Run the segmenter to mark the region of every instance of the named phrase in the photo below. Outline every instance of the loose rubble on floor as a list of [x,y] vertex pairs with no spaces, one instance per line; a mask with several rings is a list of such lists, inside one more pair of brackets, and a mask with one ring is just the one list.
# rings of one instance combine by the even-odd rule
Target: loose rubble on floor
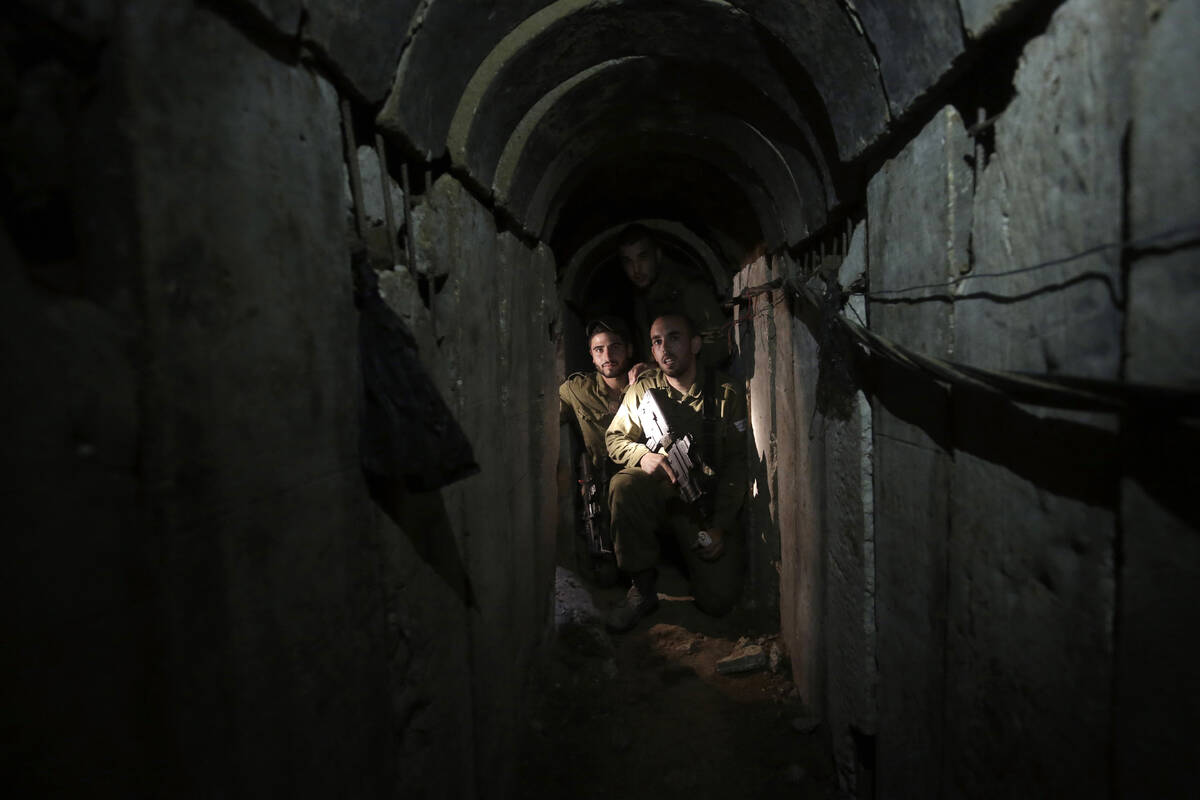
[[575,573],[559,568],[555,593],[556,638],[553,657],[536,679],[541,700],[531,711],[521,775],[522,796],[589,798],[755,797],[802,790],[806,797],[834,797],[832,761],[817,718],[807,709],[791,678],[791,662],[776,632],[755,631],[748,615],[714,619],[697,611],[678,576],[660,578],[660,608],[628,634],[611,635],[603,628],[602,610],[622,594],[621,588],[593,592]]

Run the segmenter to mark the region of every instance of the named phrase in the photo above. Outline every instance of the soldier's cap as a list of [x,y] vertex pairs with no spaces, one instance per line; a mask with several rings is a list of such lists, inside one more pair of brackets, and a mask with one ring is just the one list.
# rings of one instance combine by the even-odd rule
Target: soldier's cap
[[587,323],[586,330],[586,337],[589,342],[594,335],[607,332],[619,336],[626,344],[630,344],[632,341],[628,327],[622,318],[611,316],[598,317]]

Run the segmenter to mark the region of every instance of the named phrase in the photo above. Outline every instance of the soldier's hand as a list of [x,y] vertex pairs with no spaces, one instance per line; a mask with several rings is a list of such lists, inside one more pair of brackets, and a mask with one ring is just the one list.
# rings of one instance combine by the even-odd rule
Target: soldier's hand
[[651,368],[651,365],[645,362],[638,362],[629,369],[627,376],[628,382],[632,385],[642,373]]
[[724,539],[725,535],[722,529],[716,528],[708,528],[707,532],[712,542],[706,547],[702,547],[698,549],[698,553],[701,558],[707,561],[713,561],[721,557],[724,551]]
[[663,455],[651,452],[643,456],[639,462],[639,466],[643,471],[652,476],[660,476],[664,477],[672,484],[676,484],[676,477],[668,462],[667,458]]

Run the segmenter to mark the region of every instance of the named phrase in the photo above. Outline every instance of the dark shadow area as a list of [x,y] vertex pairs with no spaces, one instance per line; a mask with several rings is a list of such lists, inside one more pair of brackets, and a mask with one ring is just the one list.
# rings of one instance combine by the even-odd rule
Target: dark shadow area
[[439,488],[479,472],[470,443],[421,363],[414,338],[403,321],[384,302],[378,292],[377,275],[367,261],[365,248],[353,255],[352,266],[359,317],[359,357],[363,383],[363,395],[359,445],[363,476],[372,499],[410,539],[416,551],[446,582],[465,605],[474,605],[469,577],[454,541],[453,532]]
[[715,220],[739,242],[754,242],[762,239],[759,223],[743,188],[723,170],[694,156],[665,150],[660,139],[648,136],[634,136],[608,142],[600,153],[578,168],[573,185],[561,193],[557,204],[561,209],[549,243],[559,263],[568,263],[570,256],[598,232],[637,219],[675,219],[705,238]]
[[787,295],[788,309],[793,317],[800,316],[818,342],[818,371],[815,395],[816,401],[815,410],[823,416],[843,421],[849,419],[855,410],[857,388],[862,382],[862,376],[858,374],[856,363],[857,354],[846,328],[841,322],[839,313],[845,302],[845,295],[835,281],[827,281],[825,290],[820,299],[821,307],[819,315],[806,304],[801,304],[792,292]]
[[[786,655],[776,631],[760,628],[744,609],[716,619],[701,613],[687,597],[687,583],[675,569],[666,566],[659,577],[660,607],[628,634],[610,635],[594,624],[574,624],[563,627],[543,671],[532,679],[547,690],[528,711],[528,727],[518,732],[524,744],[516,796],[526,798],[665,799],[799,797],[834,798],[833,760],[822,727],[795,724],[811,717],[790,679]],[[774,670],[768,667],[737,674],[722,674],[716,666],[744,641],[781,654]]]
[[1117,433],[1102,428],[1058,418],[1041,417],[1020,408],[1001,396],[955,387],[950,394],[954,447],[1004,467],[1039,486],[1058,495],[1075,499],[1096,507],[1115,508],[1121,469]]
[[886,361],[862,359],[860,364],[864,379],[863,390],[874,399],[879,401],[893,416],[920,429],[928,435],[938,447],[947,452],[953,451],[949,417],[950,393],[943,385],[924,376]]
[[424,492],[408,492],[397,482],[369,473],[364,473],[370,495],[374,501],[410,541],[418,556],[444,580],[446,584],[466,607],[474,607],[475,599],[469,575],[455,543],[453,529],[440,491]]
[[[961,386],[949,387],[926,374],[865,353],[842,336],[830,334],[824,321],[831,319],[830,307],[821,313],[804,303],[794,303],[793,311],[820,343],[819,399],[824,391],[838,398],[858,385],[895,417],[920,429],[947,453],[959,450],[1004,467],[1044,489],[1097,507],[1116,508],[1123,473],[1138,481],[1159,503],[1200,529],[1200,511],[1194,499],[1200,496],[1200,470],[1182,456],[1200,446],[1200,430],[1185,417],[1168,414],[1130,413],[1111,430],[1058,417],[1044,417],[1022,408],[1003,395]],[[1147,408],[1187,407],[1187,395],[1171,406],[1155,395],[1148,398],[1161,404]],[[1131,389],[1126,398],[1133,403],[1141,397]]]
[[1127,414],[1121,423],[1121,432],[1057,417],[1044,417],[1021,408],[1001,395],[962,387],[949,389],[923,375],[881,360],[872,360],[865,369],[870,381],[864,388],[894,416],[925,431],[944,451],[960,450],[1006,468],[1046,490],[1098,507],[1115,508],[1118,502],[1120,478],[1125,474],[1138,482],[1155,500],[1195,528],[1200,529],[1200,470],[1186,455],[1200,448],[1200,433],[1193,422],[1177,417]]
[[1138,414],[1125,417],[1121,440],[1121,459],[1129,475],[1141,485],[1145,491],[1159,503],[1185,521],[1194,534],[1200,533],[1200,470],[1194,454],[1200,449],[1200,431],[1195,420],[1155,417]]

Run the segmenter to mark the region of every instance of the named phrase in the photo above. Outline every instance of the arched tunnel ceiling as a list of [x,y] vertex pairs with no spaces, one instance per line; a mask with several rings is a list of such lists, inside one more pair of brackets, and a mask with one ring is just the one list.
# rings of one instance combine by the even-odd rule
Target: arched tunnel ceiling
[[[642,138],[635,136],[598,151],[576,169],[569,184],[561,189],[556,210],[557,223],[549,243],[561,262],[598,231],[633,220],[652,218],[673,218],[693,230],[708,233],[704,238],[727,239],[742,245],[764,239],[756,209],[770,201],[761,190],[750,192],[726,172],[692,155],[674,149],[667,151],[652,150]],[[728,257],[737,258],[742,254],[725,252]]]
[[574,165],[615,132],[659,130],[679,136],[696,135],[722,143],[741,160],[751,166],[759,181],[769,188],[790,241],[822,225],[830,202],[828,170],[807,140],[796,136],[806,130],[792,123],[757,90],[724,70],[703,71],[685,64],[646,57],[629,57],[599,64],[549,93],[527,114],[509,138],[496,170],[492,188],[498,201],[536,232],[543,230],[544,214],[536,198],[555,194],[556,185],[567,179]]
[[[654,56],[712,65],[743,77],[796,119],[802,119],[797,103],[778,72],[761,56],[762,48],[750,18],[721,0],[660,0],[654,3],[627,4],[621,14],[613,14],[608,7],[579,0],[563,0],[524,23],[491,52],[467,86],[447,135],[451,155],[485,185],[491,186],[494,169],[510,133],[538,100],[563,82],[602,61],[631,56]],[[707,44],[718,40],[723,46],[715,48]],[[583,5],[572,12],[573,4]]]
[[[637,150],[642,178],[678,187],[697,183],[680,179],[678,166],[686,162],[738,184],[736,193],[758,217],[754,225],[727,223],[728,229],[794,242],[822,224],[827,210],[838,204],[839,179],[847,164],[883,135],[891,119],[943,75],[965,46],[958,0],[898,4],[884,0],[810,0],[804,3],[769,0],[427,0],[414,17],[392,89],[377,121],[429,161],[449,152],[457,171],[535,236],[563,241],[575,237],[556,234],[552,226],[571,217],[564,209],[578,207],[597,148],[629,147],[630,137],[677,162],[657,169]],[[690,203],[694,210],[714,205],[707,200]]]
[[[532,195],[527,214],[545,230],[553,231],[563,204],[579,191],[578,179],[593,153],[606,154],[610,171],[621,171],[621,158],[636,159],[647,153],[676,153],[687,156],[732,179],[740,186],[758,218],[769,246],[776,247],[784,242],[786,231],[784,220],[790,207],[799,207],[800,200],[785,167],[753,132],[733,118],[690,114],[686,116],[647,120],[644,130],[640,124],[625,128],[601,127],[588,135],[575,138],[547,167],[542,180]],[[666,180],[665,174],[657,180],[627,184],[625,191],[628,195],[666,188],[652,185]],[[720,214],[728,203],[728,197],[725,202],[711,204]],[[593,196],[585,191],[584,198]]]

